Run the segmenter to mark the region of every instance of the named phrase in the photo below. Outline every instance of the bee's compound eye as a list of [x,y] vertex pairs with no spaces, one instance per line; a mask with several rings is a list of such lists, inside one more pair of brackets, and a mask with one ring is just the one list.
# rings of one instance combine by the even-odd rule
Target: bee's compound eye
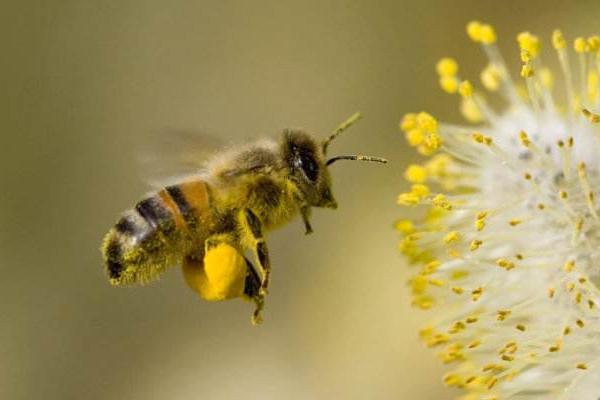
[[299,157],[300,165],[303,171],[306,176],[311,182],[315,182],[318,176],[319,170],[317,163],[311,155],[305,153],[301,153]]

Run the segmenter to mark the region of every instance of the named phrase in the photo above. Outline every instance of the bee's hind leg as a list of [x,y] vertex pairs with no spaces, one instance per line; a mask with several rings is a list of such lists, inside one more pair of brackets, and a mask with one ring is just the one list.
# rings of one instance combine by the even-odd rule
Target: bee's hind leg
[[[247,247],[251,249],[258,266],[258,270],[263,273],[262,280],[259,279],[260,284],[257,296],[255,296],[256,309],[253,317],[253,321],[260,319],[260,313],[264,305],[264,297],[266,296],[270,278],[271,266],[268,251],[262,229],[262,224],[260,220],[252,210],[246,208],[241,211],[240,216],[240,222],[244,232],[245,237],[243,241]],[[252,268],[253,272],[257,270],[256,268]]]
[[261,284],[260,279],[253,264],[246,258],[245,259],[247,266],[247,274],[245,280],[244,295],[255,303],[255,310],[252,317],[252,322],[255,326],[262,322],[262,311],[264,308],[265,298],[264,294],[261,290]]

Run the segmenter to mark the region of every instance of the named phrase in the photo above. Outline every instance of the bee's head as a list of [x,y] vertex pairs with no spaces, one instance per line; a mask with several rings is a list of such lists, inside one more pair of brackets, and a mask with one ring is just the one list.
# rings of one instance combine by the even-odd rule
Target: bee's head
[[302,193],[309,206],[332,208],[337,208],[337,203],[334,198],[331,189],[331,180],[322,149],[319,142],[313,137],[307,133],[299,130],[285,130],[283,133],[282,143],[285,162],[290,171],[292,178],[299,188]]
[[330,177],[328,166],[341,159],[371,161],[386,163],[385,159],[374,157],[356,155],[338,156],[327,159],[326,155],[328,146],[331,141],[360,117],[358,112],[338,127],[329,138],[324,141],[318,141],[312,136],[302,131],[296,130],[287,130],[283,131],[282,143],[283,157],[290,171],[292,178],[297,184],[309,206],[330,208],[334,209],[338,206],[332,194]]

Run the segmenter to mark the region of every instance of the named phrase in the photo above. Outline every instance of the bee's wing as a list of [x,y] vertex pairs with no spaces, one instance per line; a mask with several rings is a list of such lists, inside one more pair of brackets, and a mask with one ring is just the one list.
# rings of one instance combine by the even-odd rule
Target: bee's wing
[[180,181],[186,177],[202,174],[205,168],[206,161],[219,152],[228,147],[223,139],[189,130],[177,130],[171,129],[158,133],[151,134],[138,151],[138,162],[140,174],[151,187],[158,188]]

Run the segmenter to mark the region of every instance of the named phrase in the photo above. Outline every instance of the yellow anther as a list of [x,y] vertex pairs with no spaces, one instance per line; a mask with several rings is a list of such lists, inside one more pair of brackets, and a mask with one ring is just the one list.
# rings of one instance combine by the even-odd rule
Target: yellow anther
[[500,321],[504,321],[512,312],[511,310],[499,310],[497,313],[497,320]]
[[439,60],[436,66],[436,70],[439,75],[447,77],[456,75],[458,71],[458,65],[456,61],[452,58],[447,57]]
[[474,251],[480,248],[480,246],[484,243],[480,240],[473,240],[470,244],[470,251]]
[[476,143],[488,145],[488,146],[492,144],[493,143],[493,139],[491,137],[487,136],[484,135],[479,132],[475,132],[473,133],[472,134],[472,138]]
[[550,69],[545,67],[539,71],[539,74],[540,80],[543,86],[544,87],[548,89],[552,89],[554,82],[554,78],[552,73]]
[[413,278],[411,285],[412,293],[416,295],[425,293],[427,287],[428,281],[426,277],[419,275],[418,275]]
[[449,341],[449,337],[445,334],[441,333],[436,333],[438,334],[435,334],[427,340],[426,345],[429,347],[433,347],[438,345],[447,343]]
[[526,330],[526,326],[523,324],[517,324],[516,327],[516,329],[522,332],[524,332]]
[[446,284],[445,283],[443,280],[437,279],[429,279],[429,281],[428,281],[430,285],[438,287],[442,287]]
[[410,234],[414,232],[415,232],[415,227],[412,221],[408,220],[399,220],[394,224],[394,228],[398,231],[404,234]]
[[587,109],[583,108],[581,109],[582,113],[590,122],[595,123],[600,123],[600,115],[593,113]]
[[490,390],[495,386],[498,381],[499,380],[495,377],[493,377],[489,382],[487,385],[487,389]]
[[586,370],[588,369],[587,364],[583,363],[580,363],[576,365],[576,367],[577,369]]
[[591,310],[592,309],[595,307],[595,302],[592,300],[588,300],[588,306]]
[[446,93],[453,94],[457,92],[459,87],[459,82],[457,78],[453,76],[442,76],[439,80],[440,88],[441,86],[442,90],[446,92]]
[[426,185],[420,184],[413,184],[411,188],[411,193],[415,194],[421,198],[423,198],[429,195],[430,191],[430,190]]
[[519,138],[523,146],[528,147],[531,145],[531,142],[526,132],[524,131],[520,131],[519,136]]
[[562,345],[562,344],[559,340],[556,344],[548,348],[549,352],[557,352],[561,349]]
[[563,335],[567,336],[568,335],[571,333],[571,328],[568,326],[566,326],[563,330]]
[[478,287],[471,292],[471,298],[473,302],[478,301],[481,296],[483,293],[483,289],[482,287]]
[[574,41],[574,50],[578,53],[584,53],[589,51],[589,46],[585,38],[581,37],[577,37]]
[[447,199],[445,195],[441,194],[437,194],[432,200],[432,204],[435,206],[445,210],[449,211],[452,209],[452,205],[450,203]]
[[451,289],[455,294],[460,295],[464,293],[464,289],[460,287],[452,287]]
[[516,226],[522,223],[522,220],[520,219],[512,219],[509,221],[509,225],[514,227],[515,226]]
[[467,317],[465,321],[467,322],[465,323],[472,324],[478,322],[478,318],[476,317]]
[[561,199],[566,200],[568,197],[568,193],[565,191],[559,191],[559,195]]
[[428,134],[425,138],[424,143],[427,147],[429,149],[433,151],[438,149],[441,145],[442,144],[442,140],[440,135],[434,132]]
[[511,270],[515,268],[515,264],[511,261],[507,259],[503,258],[499,258],[501,259],[496,260],[496,264],[500,267],[506,269],[507,271]]
[[584,321],[580,319],[576,320],[576,323],[579,328],[583,328],[585,325]]
[[410,146],[414,147],[419,145],[423,143],[425,139],[425,133],[420,129],[418,129],[414,128],[416,129],[411,129],[405,132],[405,137]]
[[547,292],[548,293],[548,297],[552,299],[554,297],[555,293],[555,289],[553,288],[549,288]]
[[440,261],[436,260],[432,261],[431,261],[424,265],[423,270],[422,268],[421,274],[425,275],[429,275],[437,271],[440,265],[441,265]]
[[521,49],[526,51],[532,59],[538,57],[540,50],[540,42],[538,37],[528,32],[522,32],[517,36],[517,40]]
[[594,52],[600,50],[600,36],[596,35],[593,36],[589,37],[588,37],[587,41],[589,49],[590,52]]
[[571,260],[570,260],[566,262],[563,267],[563,270],[568,273],[572,272],[575,266],[575,261]]
[[521,77],[528,78],[533,77],[534,75],[534,71],[533,67],[529,64],[524,64],[521,69]]
[[457,231],[451,231],[443,238],[444,243],[448,244],[455,243],[459,241],[460,241],[461,237],[460,233]]
[[525,257],[521,254],[519,253],[514,256],[519,260],[523,260],[524,258]]
[[424,183],[427,179],[427,172],[426,168],[420,165],[415,164],[411,164],[405,171],[404,176],[406,180],[412,183]]
[[448,333],[453,334],[457,333],[465,329],[466,327],[466,326],[462,321],[458,321],[453,324],[453,325],[448,331]]
[[436,133],[438,129],[438,122],[433,116],[426,112],[419,112],[416,117],[417,126],[426,132],[431,133]]
[[417,128],[417,115],[414,113],[408,113],[403,116],[403,117],[400,123],[400,129],[405,132],[413,129]]
[[491,44],[496,42],[497,38],[494,28],[491,25],[487,24],[483,24],[481,25],[480,26],[479,33],[480,39],[483,44]]
[[477,219],[474,224],[475,227],[477,231],[482,231],[485,227],[486,223],[484,219]]
[[469,80],[464,80],[459,84],[458,89],[459,94],[464,97],[471,97],[473,94],[473,87]]
[[510,362],[514,360],[514,356],[512,356],[504,354],[504,355],[501,356],[501,359],[504,361]]
[[485,219],[488,215],[488,211],[481,211],[476,214],[476,219]]
[[526,172],[524,175],[524,179],[526,180],[530,180],[532,179],[532,175],[531,174]]
[[481,73],[480,77],[481,81],[485,88],[491,91],[495,91],[499,89],[501,82],[501,73],[499,69],[493,64],[489,64]]
[[481,346],[481,342],[480,340],[476,340],[472,342],[471,342],[467,347],[471,349],[478,347],[480,344]]
[[554,30],[553,34],[552,35],[552,42],[555,49],[558,50],[566,48],[567,43],[561,31],[559,30]]
[[472,21],[467,24],[466,29],[467,33],[471,40],[475,42],[481,42],[482,40],[482,25],[480,22],[476,21]]

